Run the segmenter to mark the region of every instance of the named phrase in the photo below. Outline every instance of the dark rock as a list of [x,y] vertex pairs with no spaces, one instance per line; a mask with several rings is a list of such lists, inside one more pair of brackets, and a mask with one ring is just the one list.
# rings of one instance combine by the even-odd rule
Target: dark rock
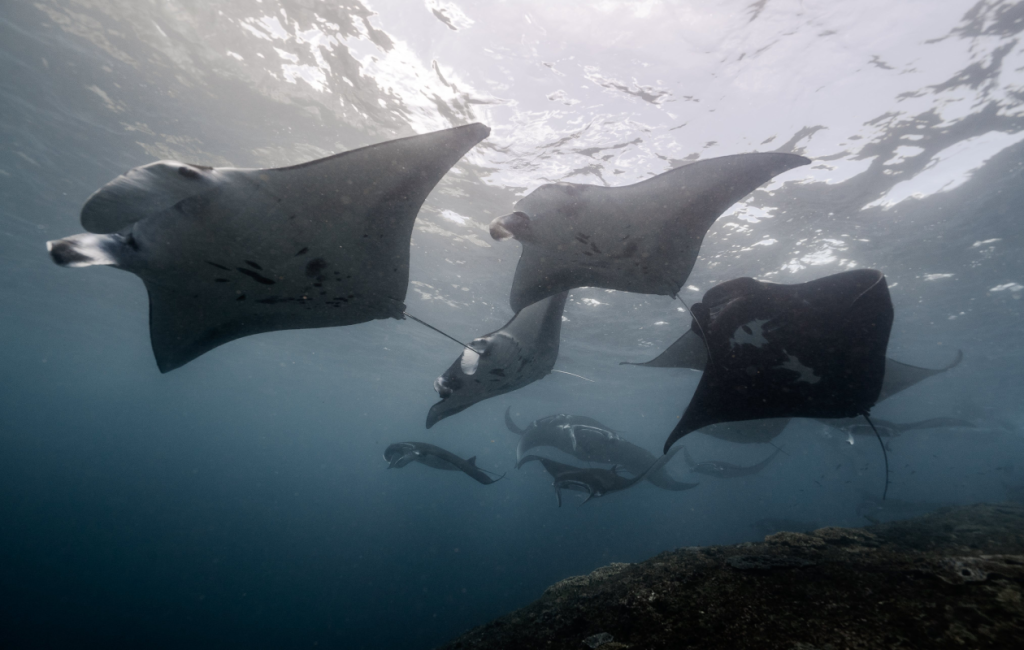
[[988,648],[1017,647],[1024,635],[1024,506],[1001,504],[948,509],[918,519],[881,524],[862,529],[823,528],[810,533],[775,533],[762,543],[720,547],[678,549],[637,564],[617,564],[554,584],[537,602],[465,634],[444,648],[450,650],[533,648],[580,650],[595,642],[603,649],[711,648],[748,649]]

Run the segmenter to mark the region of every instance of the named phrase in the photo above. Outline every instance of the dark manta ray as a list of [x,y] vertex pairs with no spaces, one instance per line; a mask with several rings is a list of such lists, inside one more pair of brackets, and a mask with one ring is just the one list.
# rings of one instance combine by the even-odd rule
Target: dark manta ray
[[582,461],[606,463],[622,466],[633,475],[647,472],[644,478],[656,486],[667,490],[680,491],[696,487],[697,483],[684,483],[673,478],[662,465],[657,471],[646,472],[656,461],[654,454],[620,437],[617,433],[594,419],[584,416],[558,414],[533,421],[523,430],[512,420],[509,407],[504,415],[507,429],[521,436],[517,449],[517,460],[522,460],[530,449],[544,446],[553,447]]
[[50,256],[60,266],[110,265],[141,276],[149,293],[151,341],[159,369],[166,373],[225,343],[244,336],[274,330],[348,325],[383,318],[402,318],[409,273],[410,237],[417,213],[432,188],[466,152],[490,133],[486,125],[471,125],[391,141],[286,168],[272,169],[211,168],[165,160],[133,169],[95,192],[82,208],[81,222],[91,232],[47,243]]
[[493,238],[500,241],[512,237],[522,242],[523,249],[513,282],[510,303],[514,311],[562,291],[585,286],[671,296],[676,295],[692,270],[705,234],[717,218],[734,203],[780,173],[811,162],[802,156],[782,153],[752,153],[710,159],[689,164],[629,186],[616,188],[568,183],[545,184],[515,204],[515,212],[495,219],[489,228]]
[[[691,328],[654,359],[644,363],[620,362],[620,365],[632,365],[650,367],[675,368],[686,368],[703,371],[707,362],[707,349],[699,334]],[[964,357],[962,351],[957,350],[956,355],[950,363],[939,369],[922,368],[896,361],[887,357],[885,361],[885,373],[881,391],[877,401],[880,402],[930,377],[947,371],[959,365]]]
[[[791,418],[772,418],[739,422],[724,422],[704,427],[700,432],[713,437],[735,443],[768,443],[783,432]],[[650,361],[642,363],[620,362],[620,365],[630,365],[665,368],[685,368],[704,371],[707,361],[707,349],[703,340],[697,332],[690,329],[659,355]],[[947,371],[959,365],[963,358],[963,352],[958,350],[953,360],[944,367],[936,369],[918,367],[886,358],[884,379],[877,403],[884,400],[930,377]],[[843,425],[833,425],[841,429]],[[833,423],[822,419],[827,424]]]
[[415,461],[436,469],[461,471],[480,483],[487,485],[495,482],[505,475],[493,478],[475,465],[476,457],[472,457],[466,460],[444,449],[428,443],[418,442],[403,442],[389,445],[384,453],[384,458],[389,464],[388,469],[395,468],[401,468]]
[[611,492],[624,490],[634,485],[642,479],[647,471],[658,471],[669,461],[677,450],[662,456],[645,471],[628,478],[618,474],[616,466],[610,469],[596,468],[581,468],[534,455],[528,455],[520,459],[516,465],[517,469],[530,461],[540,461],[547,471],[554,479],[554,485],[559,507],[561,506],[561,489],[567,489],[586,492],[589,494],[583,503],[595,497],[600,497]]
[[551,372],[558,355],[560,330],[567,292],[563,292],[529,306],[521,311],[501,329],[473,340],[446,372],[435,380],[434,388],[442,400],[432,406],[427,417],[426,425],[428,429],[440,420],[455,414],[482,400],[518,389],[544,377]]
[[773,460],[781,450],[777,449],[767,458],[752,466],[741,466],[722,461],[703,461],[699,462],[692,458],[687,450],[683,446],[684,460],[692,472],[720,478],[736,478],[749,476],[757,474]]
[[884,276],[878,271],[865,269],[845,272],[797,285],[775,285],[744,277],[723,283],[707,291],[702,302],[692,306],[693,328],[702,334],[708,348],[709,362],[695,392],[679,423],[667,438],[665,450],[683,436],[702,427],[721,422],[787,417],[836,418],[866,415],[880,395],[885,369],[885,354],[893,317],[893,308]]

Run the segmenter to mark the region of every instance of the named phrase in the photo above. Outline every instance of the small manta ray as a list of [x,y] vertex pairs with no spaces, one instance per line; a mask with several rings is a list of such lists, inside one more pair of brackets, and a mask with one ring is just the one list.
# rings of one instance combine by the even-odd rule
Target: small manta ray
[[519,389],[544,377],[551,372],[558,355],[562,314],[568,293],[563,292],[530,305],[519,312],[501,329],[473,340],[445,373],[435,380],[434,389],[442,399],[429,410],[426,423],[428,429],[441,420],[457,413],[480,401]]
[[505,414],[505,424],[510,431],[521,436],[517,449],[517,461],[523,459],[529,450],[539,447],[552,447],[583,461],[605,463],[621,466],[634,475],[646,472],[645,479],[660,488],[673,491],[681,491],[696,487],[698,483],[684,483],[673,478],[663,465],[656,471],[647,471],[657,460],[650,452],[624,439],[612,429],[593,419],[585,416],[558,414],[535,420],[524,429],[519,427],[512,419],[509,406]]
[[277,330],[348,325],[384,318],[402,318],[409,277],[410,239],[415,219],[426,197],[444,175],[468,150],[490,134],[487,126],[471,125],[390,141],[290,167],[274,169],[213,168],[166,160],[135,168],[96,191],[82,207],[81,223],[90,232],[46,243],[56,264],[72,268],[105,264],[137,274],[144,282],[149,293],[151,342],[160,372],[173,370],[220,345],[245,336]]
[[734,203],[777,175],[812,161],[801,156],[783,153],[753,153],[720,157],[692,163],[629,186],[615,188],[569,183],[544,184],[514,205],[515,212],[495,219],[490,226],[491,237],[499,241],[514,237],[523,244],[522,255],[515,273],[510,300],[511,307],[516,312],[542,299],[573,288],[585,286],[675,297],[689,276],[706,233],[717,218]]
[[465,460],[446,450],[428,443],[418,442],[403,442],[390,444],[384,452],[384,458],[389,464],[388,469],[404,467],[414,461],[436,469],[461,471],[480,483],[486,485],[491,484],[504,477],[504,473],[496,478],[491,478],[488,472],[477,467],[475,456]]
[[727,281],[707,291],[702,302],[692,306],[693,327],[707,344],[709,362],[694,394],[681,419],[666,441],[665,452],[681,437],[700,428],[721,422],[787,417],[832,418],[866,416],[880,395],[886,366],[885,354],[893,318],[893,309],[885,278],[878,270],[863,269],[844,272],[797,285],[778,285],[745,278]]
[[[598,468],[580,468],[553,460],[534,455],[528,455],[517,461],[516,469],[531,461],[540,461],[547,471],[554,479],[554,485],[559,508],[561,504],[561,490],[566,489],[587,492],[588,495],[583,504],[595,497],[600,497],[612,492],[624,490],[634,485],[644,477],[646,471],[629,478],[618,475],[617,466],[610,469]],[[677,450],[673,450],[672,453],[665,454],[649,467],[647,471],[658,471],[669,461]]]
[[736,478],[749,476],[757,474],[773,460],[782,449],[777,449],[767,458],[752,466],[740,466],[722,461],[703,461],[699,462],[693,459],[687,450],[683,446],[684,460],[692,472],[720,478]]

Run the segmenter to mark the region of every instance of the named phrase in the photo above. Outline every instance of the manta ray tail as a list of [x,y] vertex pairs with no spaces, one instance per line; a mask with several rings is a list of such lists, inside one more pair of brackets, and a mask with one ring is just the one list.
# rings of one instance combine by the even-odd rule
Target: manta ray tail
[[771,441],[770,440],[766,443],[772,446],[779,452],[789,455],[788,452],[785,452],[784,449],[776,445]]
[[593,490],[591,489],[588,493],[588,495],[580,505],[581,506],[583,505],[593,498],[594,494]]
[[446,337],[464,348],[472,350],[469,346],[441,330],[410,314],[403,311],[403,315]]
[[886,449],[879,433],[866,411],[861,415],[863,415],[875,434],[882,448],[885,467],[885,487],[884,487],[882,500],[884,501],[886,498],[889,481],[889,469]]
[[511,408],[510,405],[506,410],[504,418],[506,426],[510,431],[521,436],[525,431],[517,425],[512,418],[510,414]]

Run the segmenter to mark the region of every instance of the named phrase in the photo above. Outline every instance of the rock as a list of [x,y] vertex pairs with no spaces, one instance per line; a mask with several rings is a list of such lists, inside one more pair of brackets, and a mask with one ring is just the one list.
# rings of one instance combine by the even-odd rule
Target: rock
[[443,647],[447,650],[477,650],[507,648],[535,648],[577,650],[599,643],[602,650],[623,649],[694,648],[836,650],[843,648],[1016,648],[1024,634],[1024,506],[1001,504],[948,509],[916,519],[871,526],[865,529],[824,528],[808,533],[776,533],[760,543],[721,547],[679,549],[638,564],[616,564],[554,584],[533,604],[471,631]]

